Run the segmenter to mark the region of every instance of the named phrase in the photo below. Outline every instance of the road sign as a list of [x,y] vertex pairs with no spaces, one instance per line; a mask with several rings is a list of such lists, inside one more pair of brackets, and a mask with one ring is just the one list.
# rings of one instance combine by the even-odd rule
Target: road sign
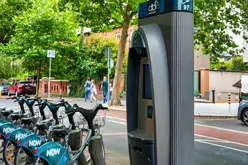
[[48,50],[48,52],[47,57],[50,58],[49,65],[49,75],[48,90],[48,97],[50,100],[50,92],[51,88],[50,90],[51,84],[51,72],[52,58],[55,58],[56,54],[55,50]]
[[56,53],[55,50],[48,50],[48,52],[47,57],[50,58],[55,58]]
[[110,69],[114,67],[114,60],[110,58],[110,62],[109,67]]

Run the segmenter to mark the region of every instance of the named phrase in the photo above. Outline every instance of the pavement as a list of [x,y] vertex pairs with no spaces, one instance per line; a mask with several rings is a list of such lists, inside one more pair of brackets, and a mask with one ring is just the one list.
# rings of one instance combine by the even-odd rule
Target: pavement
[[[195,165],[247,165],[248,159],[248,127],[244,126],[241,122],[235,119],[210,119],[201,118],[194,120],[194,126],[195,130],[194,137],[194,159]],[[127,138],[126,119],[126,112],[124,106],[121,108],[124,110],[111,110],[106,113],[107,118],[105,127],[101,128],[101,133],[103,134],[107,160],[107,165],[129,165],[128,142]],[[213,105],[210,103],[195,103],[195,112],[199,112],[203,115],[204,113],[208,115],[225,115],[230,114],[234,115],[236,113],[235,106],[231,105],[231,109],[229,112],[229,106],[225,104],[219,104]],[[76,103],[80,106],[87,108],[92,108],[96,104],[92,103],[86,103],[82,101],[84,99],[74,99],[66,98],[65,100],[72,104]],[[17,103],[15,103],[10,100],[6,100],[2,99],[0,102],[0,107],[5,105],[7,107],[15,109],[19,108]],[[54,98],[53,101],[59,100],[58,98]],[[65,123],[69,123],[68,122],[65,118]]]
[[[195,102],[194,105],[194,116],[197,117],[211,117],[230,118],[236,118],[237,116],[237,114],[239,103],[230,103],[232,104],[224,103],[216,103],[218,104],[199,102]],[[124,100],[123,102],[123,106],[110,106],[109,109],[110,110],[126,111],[126,108]]]
[[[242,125],[239,121],[231,119],[226,120],[195,120],[194,153],[194,157],[195,165],[247,165],[248,159],[248,127]],[[108,117],[107,124],[102,130],[104,137],[104,141],[107,148],[112,151],[115,151],[127,159],[128,157],[128,146],[126,130],[126,122],[124,118],[115,117],[109,116],[114,114],[107,113]]]
[[[236,118],[237,114],[239,103],[230,103],[232,104],[224,103],[215,103],[217,104],[209,103],[208,101],[200,99],[195,99],[194,108],[194,113],[195,117],[211,117],[232,118]],[[125,100],[121,100],[122,104],[122,106],[109,106],[109,110],[122,111],[126,111],[126,102]],[[65,100],[72,103],[83,104],[85,103],[83,98],[63,97]],[[51,98],[47,100],[54,102],[58,101],[61,98],[57,97],[51,97]],[[7,96],[0,96],[0,101],[1,99],[3,100],[7,98]],[[102,103],[102,100],[99,100],[100,103]],[[44,100],[45,98],[47,99],[46,97],[42,97]]]

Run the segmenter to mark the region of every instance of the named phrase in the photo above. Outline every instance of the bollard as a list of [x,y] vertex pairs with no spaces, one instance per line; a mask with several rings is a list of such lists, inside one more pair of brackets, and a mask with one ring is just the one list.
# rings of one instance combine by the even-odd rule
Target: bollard
[[62,89],[60,89],[60,101],[62,98]]
[[228,100],[229,108],[229,115],[231,111],[231,96],[229,92],[228,96]]
[[231,102],[231,96],[232,95],[228,94],[228,103],[230,106]]
[[212,103],[215,103],[215,90],[212,90]]

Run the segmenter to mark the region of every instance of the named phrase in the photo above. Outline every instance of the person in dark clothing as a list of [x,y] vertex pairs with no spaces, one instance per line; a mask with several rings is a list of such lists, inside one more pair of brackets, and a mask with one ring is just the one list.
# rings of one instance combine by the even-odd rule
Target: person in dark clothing
[[101,88],[103,91],[103,95],[104,99],[103,102],[104,104],[108,102],[107,97],[108,92],[109,84],[106,77],[104,77],[104,81],[102,83]]

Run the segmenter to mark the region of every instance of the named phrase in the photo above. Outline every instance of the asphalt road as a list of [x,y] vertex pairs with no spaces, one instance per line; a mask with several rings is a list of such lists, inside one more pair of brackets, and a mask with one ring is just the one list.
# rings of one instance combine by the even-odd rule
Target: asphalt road
[[[195,135],[195,156],[194,154],[195,161],[195,165],[247,165],[248,161],[248,145],[237,144],[227,141],[220,139],[214,139],[210,137],[206,137],[200,136]],[[106,131],[107,133],[114,132],[117,134],[117,132],[121,133],[119,135],[115,135],[109,136],[105,136],[105,144],[108,149],[112,151],[118,152],[124,156],[128,157],[128,150],[127,137],[125,133],[126,129],[126,124],[124,120],[111,118],[109,118],[106,126],[103,130],[104,134]],[[219,122],[221,123],[223,120],[219,121],[213,121],[213,125]],[[229,123],[233,123],[232,119]],[[238,128],[240,125],[236,123]],[[209,122],[211,121],[206,121],[206,123]],[[199,123],[197,120],[196,123]],[[202,121],[201,121],[199,122],[204,123]],[[226,122],[228,121],[223,121]]]
[[[238,121],[230,119],[231,120],[195,120],[195,153],[194,157],[195,161],[195,165],[248,165],[248,128],[243,125]],[[113,165],[129,165],[128,147],[126,131],[126,119],[121,116],[125,116],[124,112],[107,112],[107,121],[105,127],[101,130],[104,136],[104,140],[107,156]],[[11,108],[18,109],[18,104],[13,102],[4,100],[0,100],[0,107],[4,105]],[[78,102],[79,106],[84,106],[89,108],[94,106],[89,104],[85,105],[84,103],[79,103]]]

